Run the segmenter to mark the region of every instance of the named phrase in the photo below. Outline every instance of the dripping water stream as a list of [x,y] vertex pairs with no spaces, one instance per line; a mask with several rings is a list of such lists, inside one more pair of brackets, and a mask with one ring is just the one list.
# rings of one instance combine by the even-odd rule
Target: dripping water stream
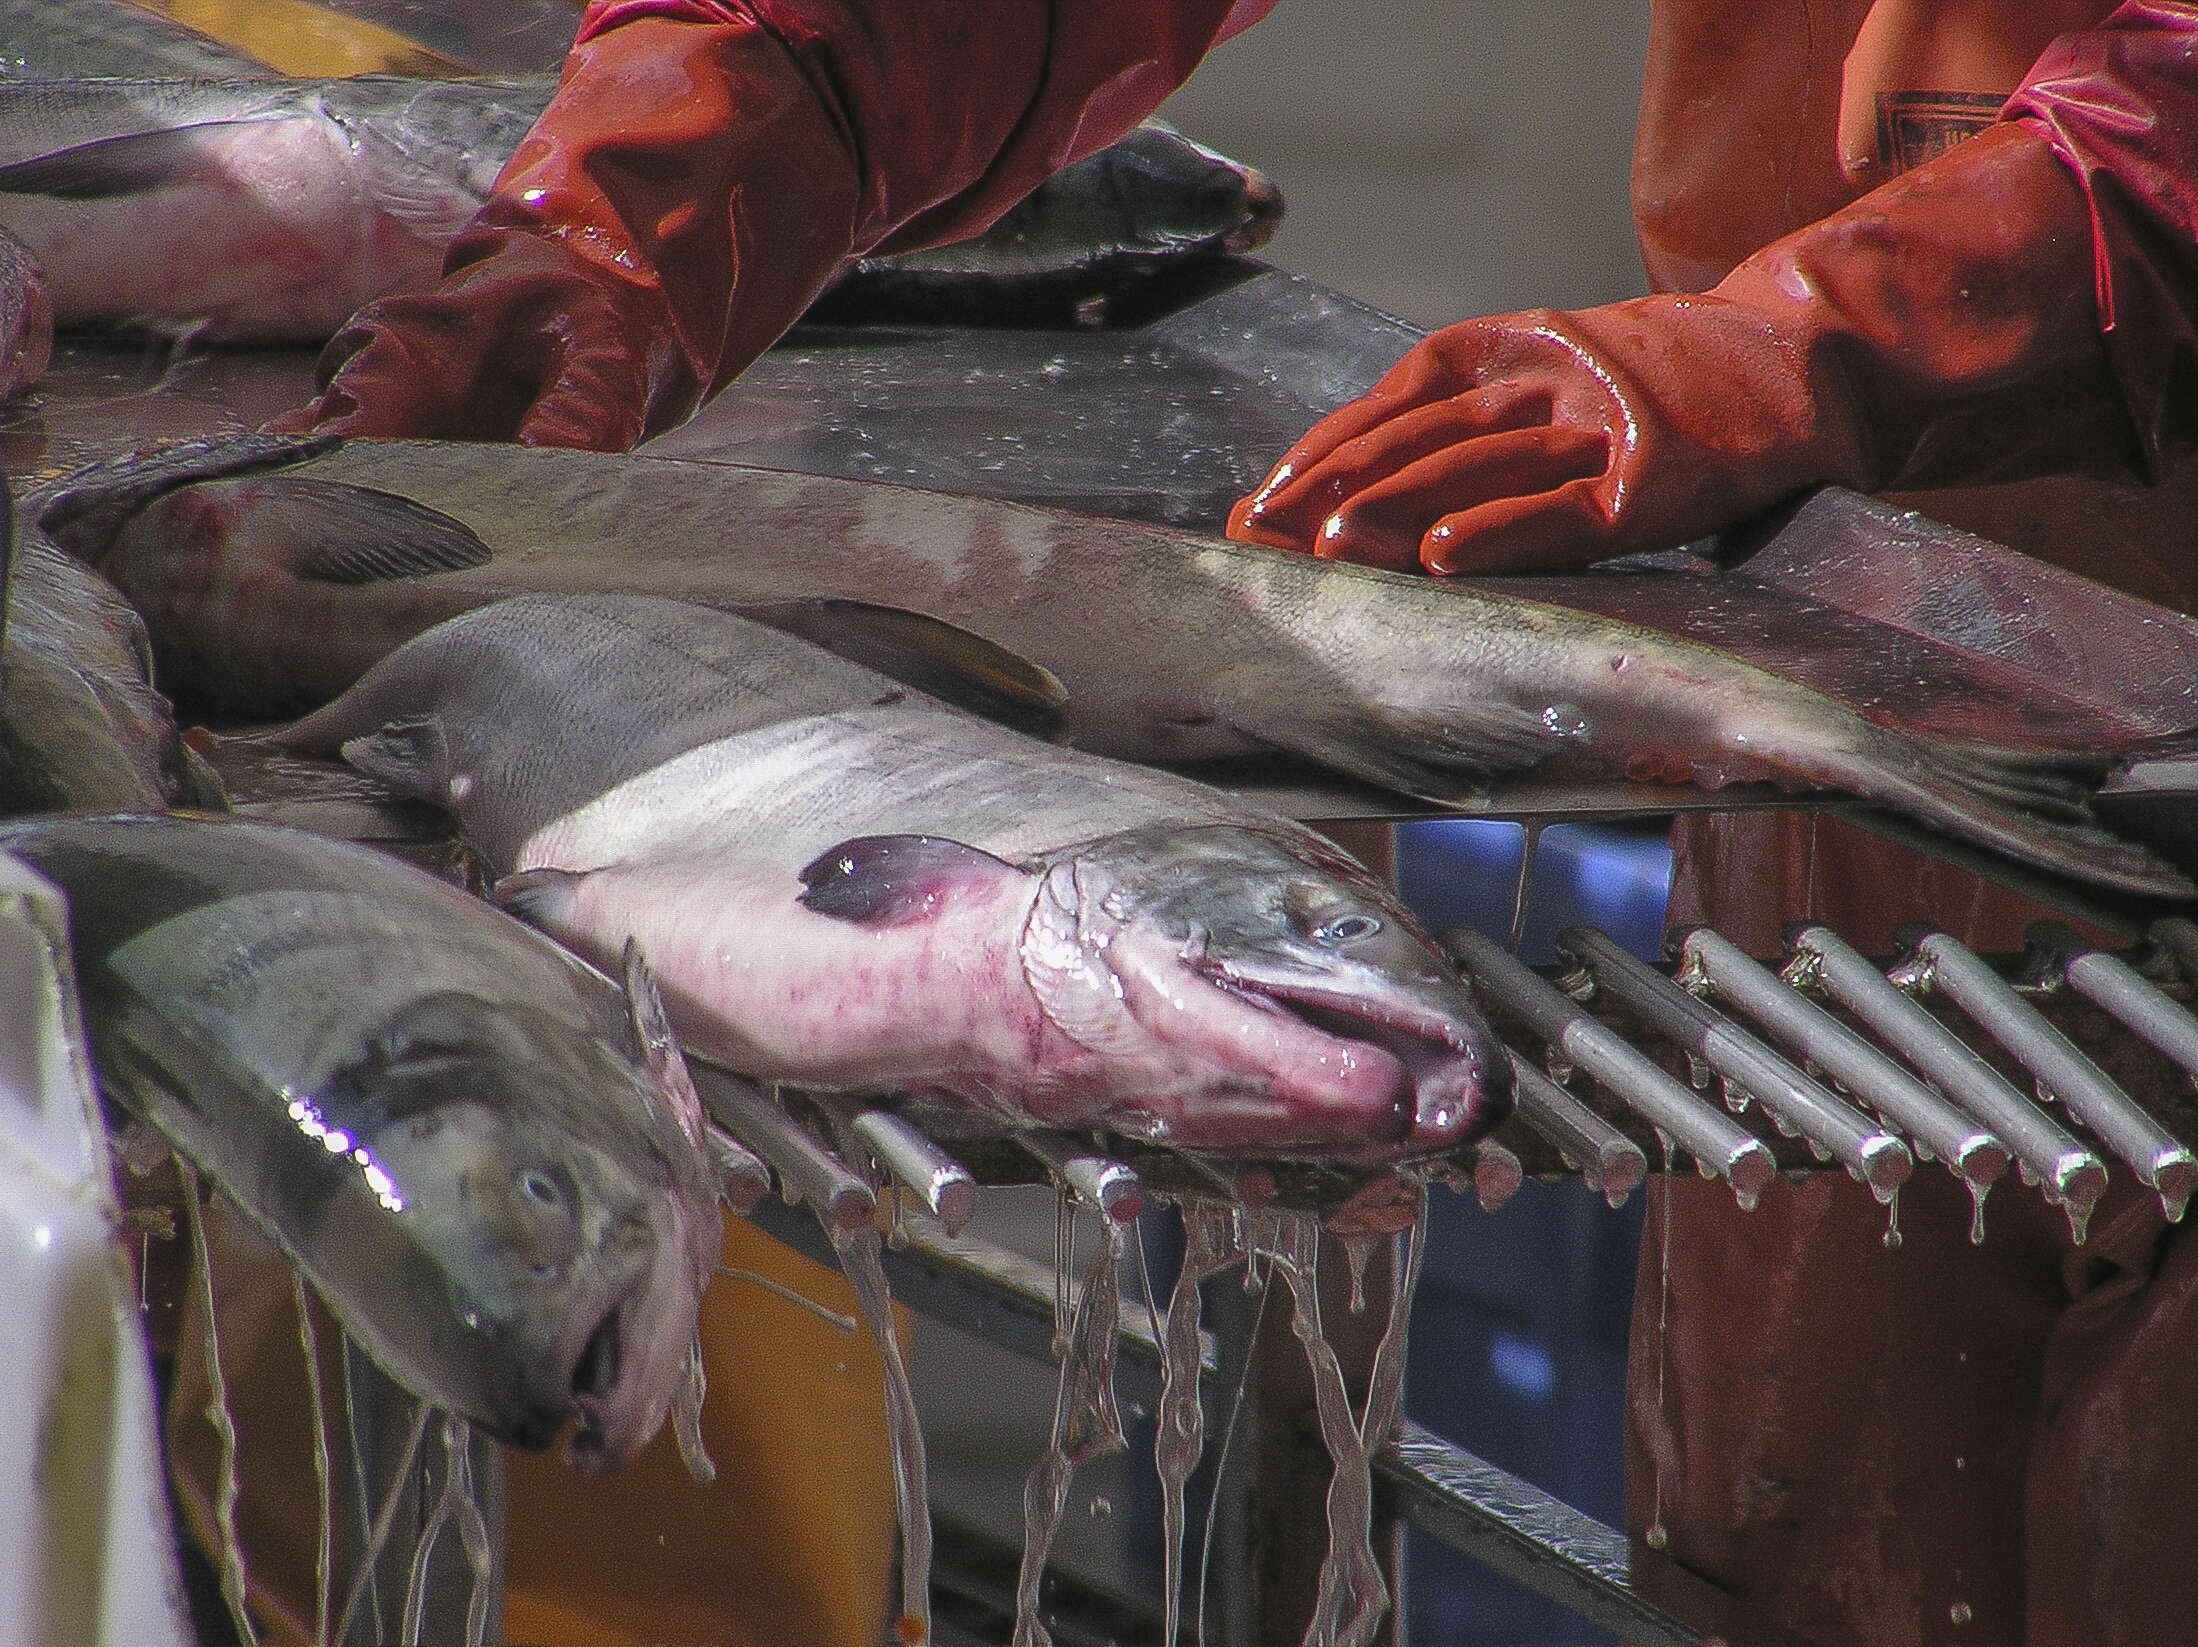
[[1052,1638],[1039,1617],[1039,1594],[1045,1566],[1065,1507],[1073,1467],[1122,1448],[1125,1443],[1112,1385],[1119,1318],[1119,1268],[1124,1244],[1119,1223],[1102,1217],[1103,1238],[1086,1271],[1066,1332],[1049,1445],[1026,1480],[1024,1500],[1024,1546],[1018,1582],[1012,1647],[1051,1647]]
[[1372,1449],[1394,1429],[1400,1412],[1408,1319],[1423,1249],[1425,1194],[1423,1189],[1391,1300],[1389,1320],[1376,1352],[1363,1413],[1353,1415],[1341,1363],[1322,1325],[1317,1285],[1319,1225],[1312,1213],[1279,1214],[1273,1266],[1290,1287],[1294,1301],[1293,1326],[1311,1368],[1318,1424],[1333,1465],[1327,1500],[1328,1538],[1313,1618],[1304,1637],[1305,1647],[1370,1647],[1389,1608],[1389,1592],[1372,1549]]
[[898,1639],[915,1647],[931,1638],[930,1577],[933,1537],[930,1515],[927,1456],[914,1390],[894,1321],[889,1289],[882,1262],[883,1240],[874,1225],[862,1225],[849,1232],[826,1221],[825,1227],[880,1352],[884,1378],[888,1440],[893,1462],[895,1493],[901,1536],[901,1615],[895,1627]]
[[1187,1202],[1180,1208],[1186,1245],[1161,1336],[1162,1376],[1155,1439],[1155,1467],[1162,1486],[1165,1647],[1175,1647],[1179,1636],[1186,1509],[1185,1488],[1204,1451],[1204,1418],[1200,1386],[1201,1282],[1237,1261],[1243,1253],[1235,1238],[1234,1210],[1217,1202]]

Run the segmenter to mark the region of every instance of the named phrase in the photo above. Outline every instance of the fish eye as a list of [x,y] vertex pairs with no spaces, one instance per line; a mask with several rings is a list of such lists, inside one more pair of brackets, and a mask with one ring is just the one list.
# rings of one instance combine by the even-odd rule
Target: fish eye
[[1323,924],[1314,934],[1315,941],[1325,946],[1334,947],[1358,941],[1372,936],[1382,930],[1382,922],[1376,917],[1362,913],[1353,913],[1337,917]]
[[526,1169],[518,1175],[519,1188],[530,1199],[543,1206],[552,1208],[561,1207],[564,1199],[560,1188],[550,1176],[538,1169]]

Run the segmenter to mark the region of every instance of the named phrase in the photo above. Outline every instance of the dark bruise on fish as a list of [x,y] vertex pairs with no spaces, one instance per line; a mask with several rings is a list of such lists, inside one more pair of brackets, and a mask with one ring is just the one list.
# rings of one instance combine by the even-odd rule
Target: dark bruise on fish
[[[879,484],[682,461],[414,442],[299,445],[297,465],[278,468],[279,443],[258,441],[253,475],[184,485],[192,453],[165,454],[158,496],[127,459],[93,466],[56,487],[40,507],[51,531],[122,586],[148,618],[170,687],[240,719],[269,719],[334,695],[398,644],[452,614],[514,593],[627,589],[752,610],[809,602],[890,600],[1041,668],[1062,687],[1064,731],[1078,747],[1133,760],[1185,762],[1281,750],[1392,789],[1440,801],[1468,794],[1494,774],[1527,771],[1845,790],[1967,839],[2081,879],[2149,894],[2189,895],[2184,874],[2092,824],[2087,800],[2115,759],[2191,728],[2091,722],[1983,738],[1864,712],[1803,675],[1603,610],[1570,609],[1536,587],[1402,576],[1160,528]],[[1727,587],[1709,575],[1665,580],[1703,603],[1727,603]],[[218,476],[234,461],[219,443],[198,456]],[[416,575],[387,579],[388,566],[408,559]],[[1596,583],[1613,604],[1621,579]],[[401,545],[397,520],[420,521]]]
[[1508,1068],[1455,976],[1389,891],[1320,835],[1186,779],[1054,747],[952,709],[805,642],[702,605],[608,594],[511,600],[452,620],[390,656],[341,700],[281,735],[293,747],[334,751],[406,794],[447,806],[500,879],[498,898],[585,955],[609,958],[633,938],[653,957],[679,1032],[695,1049],[757,1080],[959,1103],[1002,1124],[1099,1127],[1184,1148],[1369,1161],[1443,1152],[1479,1136],[1508,1112]]
[[692,1085],[653,1078],[636,1035],[647,1005],[481,901],[372,850],[262,825],[202,818],[55,818],[0,825],[0,844],[64,890],[93,1059],[106,1099],[159,1131],[286,1253],[385,1372],[422,1398],[516,1445],[541,1448],[577,1419],[567,1457],[591,1471],[623,1464],[659,1429],[684,1379],[699,1298],[719,1251],[720,1228]]

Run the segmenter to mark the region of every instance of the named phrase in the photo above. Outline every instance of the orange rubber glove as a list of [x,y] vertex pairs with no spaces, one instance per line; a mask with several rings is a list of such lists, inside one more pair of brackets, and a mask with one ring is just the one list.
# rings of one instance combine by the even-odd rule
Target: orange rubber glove
[[480,438],[620,451],[690,415],[728,357],[747,363],[796,317],[836,269],[850,246],[859,188],[855,160],[804,76],[777,39],[751,23],[702,24],[643,15],[576,45],[555,104],[510,160],[488,205],[449,251],[444,282],[433,292],[385,299],[363,310],[325,349],[320,399],[284,423],[348,434]]
[[2082,192],[2042,138],[2012,127],[1995,129],[1747,259],[1708,294],[1660,294],[1572,313],[1537,311],[1472,320],[1438,331],[1413,348],[1367,395],[1318,423],[1229,518],[1231,537],[1396,569],[1501,571],[1566,566],[1691,540],[1815,481],[1873,489],[2124,457],[2134,448],[2096,330],[2090,231]]
[[1542,311],[1468,321],[1423,340],[1369,394],[1320,422],[1230,516],[1232,537],[1398,569],[1500,571],[1564,566],[1686,542],[1814,482],[1873,489],[1991,481],[2044,472],[2162,470],[2198,425],[2198,349],[2198,8],[2139,2],[2047,50],[1995,128],[1752,255],[1708,293],[1655,295],[1570,314]]
[[849,256],[910,250],[975,234],[1057,169],[1120,138],[1185,79],[1209,47],[1263,13],[1272,0],[1129,0],[1098,7],[1068,0],[594,0],[554,101],[508,163],[490,202],[451,248],[438,289],[365,308],[322,354],[320,398],[274,425],[349,434],[491,439],[620,450],[682,420],[777,339]]

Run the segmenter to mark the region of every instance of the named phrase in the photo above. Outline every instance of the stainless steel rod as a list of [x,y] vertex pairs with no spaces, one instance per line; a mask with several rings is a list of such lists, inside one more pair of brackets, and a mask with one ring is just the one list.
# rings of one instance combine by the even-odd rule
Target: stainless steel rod
[[1945,993],[2035,1076],[2040,1084],[2155,1189],[2170,1220],[2179,1219],[2198,1180],[2198,1159],[2107,1077],[1986,963],[1946,933],[1920,933],[1914,945],[1933,986]]
[[853,1229],[875,1217],[876,1197],[870,1185],[755,1084],[696,1058],[689,1063],[705,1107],[721,1126],[767,1161],[785,1184],[838,1228]]
[[1491,1138],[1484,1139],[1474,1146],[1472,1177],[1476,1198],[1484,1211],[1493,1212],[1499,1209],[1515,1195],[1523,1184],[1524,1173],[1523,1166],[1517,1155],[1502,1144]]
[[737,1214],[748,1215],[771,1191],[771,1176],[768,1166],[754,1151],[713,1120],[706,1124],[707,1141],[718,1176],[720,1193]]
[[1574,926],[1557,934],[1558,950],[1588,965],[1598,985],[1642,1015],[1655,1029],[1759,1101],[1773,1118],[1822,1150],[1883,1198],[1889,1198],[1911,1174],[1914,1163],[1904,1140],[1841,1099],[1599,930]]
[[919,1129],[896,1113],[846,1100],[834,1100],[833,1109],[852,1138],[868,1149],[895,1179],[910,1189],[951,1235],[960,1235],[976,1211],[978,1184],[969,1169]]
[[1642,1149],[1575,1096],[1560,1087],[1514,1049],[1506,1048],[1514,1078],[1514,1100],[1521,1120],[1559,1150],[1587,1184],[1616,1206],[1642,1182],[1648,1169]]
[[1994,1183],[2010,1165],[2011,1151],[2004,1143],[1846,1025],[1781,981],[1776,974],[1715,932],[1705,928],[1689,932],[1682,945],[1683,973],[1699,976],[1715,993],[1767,1029],[1791,1050],[1817,1066],[1961,1176],[1978,1186]]
[[2198,1077],[2198,1018],[2114,955],[2095,947],[2072,929],[2058,922],[2039,922],[2026,934],[2033,946],[2047,953],[2072,988],[2130,1029],[2189,1074]]
[[1763,1142],[1706,1102],[1484,934],[1460,926],[1442,933],[1439,942],[1489,996],[1524,1021],[1563,1061],[1583,1069],[1678,1146],[1688,1151],[1705,1173],[1725,1178],[1744,1207],[1751,1207],[1778,1172],[1773,1157]]
[[1094,1151],[1083,1140],[1071,1134],[1044,1129],[1015,1132],[1014,1139],[1083,1201],[1119,1223],[1133,1222],[1146,1203],[1141,1177],[1132,1166]]
[[1796,960],[1788,971],[1813,980],[1831,998],[1852,1012],[1939,1088],[1943,1095],[2009,1145],[2028,1175],[2068,1209],[2079,1228],[2106,1188],[2107,1172],[2099,1156],[2003,1079],[1954,1034],[1890,982],[1872,963],[1828,928],[1810,925],[1791,935]]

